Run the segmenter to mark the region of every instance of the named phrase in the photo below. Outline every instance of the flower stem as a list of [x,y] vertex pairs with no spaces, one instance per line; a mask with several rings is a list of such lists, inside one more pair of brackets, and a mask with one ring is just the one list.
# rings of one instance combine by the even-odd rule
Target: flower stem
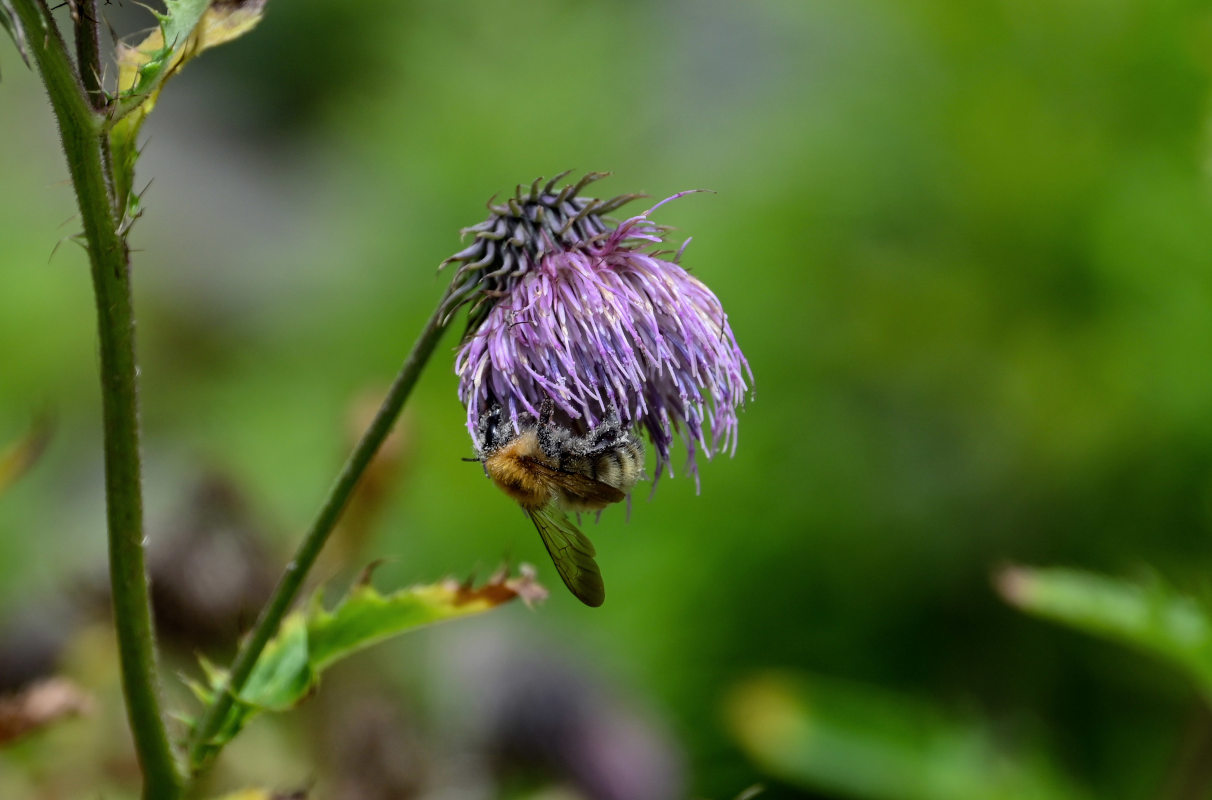
[[[106,174],[106,151],[101,121],[68,57],[66,46],[44,3],[33,0],[12,0],[57,118],[67,163],[80,209],[90,261],[98,318],[104,433],[105,473],[110,569],[114,614],[125,700],[135,746],[144,777],[143,798],[173,800],[181,795],[182,781],[168,736],[161,708],[148,588],[144,560],[139,436],[133,316],[127,247],[119,234]],[[83,5],[78,13],[95,13],[95,9]]]
[[282,619],[297,597],[308,573],[343,512],[363,473],[390,432],[419,376],[446,328],[449,315],[445,305],[451,294],[448,289],[413,346],[373,420],[344,464],[311,526],[285,570],[250,634],[241,647],[231,667],[226,690],[219,692],[197,725],[189,747],[189,765],[194,775],[202,772],[218,753],[221,744],[213,741],[221,729],[235,700],[251,673],[262,650],[278,628]]

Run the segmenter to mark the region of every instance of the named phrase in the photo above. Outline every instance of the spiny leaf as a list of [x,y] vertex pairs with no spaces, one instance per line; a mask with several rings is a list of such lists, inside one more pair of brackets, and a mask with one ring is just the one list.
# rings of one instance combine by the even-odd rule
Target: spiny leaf
[[1087,572],[1060,568],[1041,569],[1010,567],[1000,572],[996,580],[999,591],[1008,602],[1024,611],[1135,647],[1160,658],[1190,675],[1208,698],[1212,700],[1212,618],[1207,607],[1192,597],[1178,592],[1159,579],[1142,582],[1119,580]]
[[157,28],[134,46],[119,42],[117,48],[119,99],[153,97],[170,72],[180,62],[193,31],[210,5],[211,0],[165,0],[165,14],[154,13],[158,23]]
[[402,632],[437,622],[483,612],[518,597],[528,602],[545,597],[545,591],[534,581],[533,574],[524,569],[520,577],[512,579],[500,572],[478,589],[450,580],[426,586],[417,586],[384,596],[368,584],[359,584],[331,613],[313,604],[308,626],[312,667],[318,671],[354,652]]
[[165,0],[166,14],[156,14],[159,26],[135,45],[119,44],[117,48],[118,73],[118,93],[109,135],[113,157],[117,200],[126,220],[133,220],[139,212],[139,198],[132,191],[137,150],[137,136],[144,120],[154,107],[165,82],[190,60],[209,48],[228,42],[250,31],[261,18],[267,0]]
[[[251,718],[261,711],[284,711],[294,706],[312,691],[324,669],[343,658],[374,643],[436,622],[481,613],[519,597],[528,603],[546,596],[546,591],[534,581],[533,570],[524,566],[516,579],[500,572],[478,589],[452,580],[408,588],[384,596],[368,584],[359,584],[330,612],[321,606],[318,592],[306,609],[292,613],[284,621],[277,635],[267,644],[216,737],[208,744],[217,748],[233,738]],[[202,699],[226,691],[227,673],[203,662],[209,689],[194,687],[194,694]]]
[[135,105],[143,106],[146,114],[154,103],[165,81],[187,62],[207,49],[228,42],[250,31],[260,20],[266,0],[165,0],[165,14],[155,14],[159,25],[135,46],[119,43],[117,55],[119,71],[118,80],[118,117]]
[[198,655],[199,663],[208,682],[212,685],[217,685],[226,679],[226,671],[216,666],[205,655]]
[[[181,680],[200,703],[204,705],[208,705],[214,702],[214,693],[208,686],[194,679],[184,676],[179,676]],[[193,725],[192,716],[184,715],[178,715],[190,721],[188,724]]]
[[262,710],[283,711],[292,707],[303,698],[314,682],[314,674],[310,664],[308,641],[308,623],[302,614],[291,614],[283,623],[276,637],[269,642],[240,693],[239,698],[242,703]]
[[751,757],[771,774],[799,787],[822,790],[827,794],[871,800],[1017,800],[1024,797],[1039,800],[1071,800],[1087,796],[1052,768],[1040,755],[1007,751],[978,720],[953,719],[927,704],[870,687],[803,675],[765,674],[746,681],[733,692],[726,707],[728,727]]

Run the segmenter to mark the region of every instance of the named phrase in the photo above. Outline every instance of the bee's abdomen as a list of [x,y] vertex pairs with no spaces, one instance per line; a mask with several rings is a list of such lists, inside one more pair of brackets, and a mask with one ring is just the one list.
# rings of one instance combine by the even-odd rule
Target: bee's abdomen
[[608,450],[592,457],[592,477],[599,481],[627,493],[643,477],[644,461],[644,451],[639,441],[630,436]]

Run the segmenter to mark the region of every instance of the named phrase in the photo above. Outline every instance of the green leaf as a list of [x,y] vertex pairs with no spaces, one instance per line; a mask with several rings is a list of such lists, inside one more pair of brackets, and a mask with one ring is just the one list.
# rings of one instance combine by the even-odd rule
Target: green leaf
[[160,25],[135,46],[119,43],[117,54],[118,68],[118,107],[115,111],[115,120],[137,107],[149,112],[165,82],[186,63],[207,49],[230,41],[250,31],[260,21],[267,0],[165,0],[166,13],[155,15]]
[[241,702],[261,710],[283,711],[293,707],[307,692],[314,682],[314,675],[309,660],[307,619],[301,614],[292,614],[284,620],[277,636],[268,643],[239,696]]
[[[525,568],[516,579],[500,573],[478,588],[452,581],[407,588],[384,596],[366,583],[354,587],[346,598],[330,611],[323,608],[317,594],[305,610],[293,612],[285,619],[277,635],[266,646],[234,704],[218,735],[209,743],[214,748],[220,747],[236,735],[248,721],[262,711],[284,711],[298,704],[313,690],[322,671],[336,662],[375,643],[433,623],[481,613],[519,597],[528,603],[546,597],[546,591],[534,581],[533,572]],[[227,673],[203,661],[202,666],[209,688],[194,684],[190,689],[204,702],[226,690]]]
[[737,687],[726,705],[728,728],[755,762],[777,778],[803,788],[868,800],[995,800],[1060,800],[1086,797],[1037,753],[1014,752],[1001,745],[979,721],[950,718],[929,705],[870,687],[802,675],[772,673],[756,677]]
[[516,596],[516,588],[506,588],[504,592],[493,592],[494,587],[505,588],[505,584],[490,583],[476,591],[448,582],[432,585],[415,587],[384,596],[368,585],[361,585],[354,588],[346,599],[331,612],[315,606],[308,625],[312,667],[318,671],[356,651],[403,632],[434,623],[486,611]]
[[1065,624],[1155,655],[1188,674],[1207,697],[1212,700],[1212,619],[1206,606],[1190,596],[1180,593],[1159,579],[1142,582],[1119,580],[1087,572],[1060,568],[1043,569],[1011,567],[1003,570],[997,577],[997,585],[1002,596],[1013,605],[1036,616]]
[[207,49],[232,40],[251,30],[260,20],[267,0],[165,0],[166,13],[156,15],[159,26],[136,45],[119,44],[117,48],[118,76],[118,95],[112,108],[109,136],[113,158],[116,198],[127,226],[139,215],[139,196],[133,193],[134,170],[138,155],[137,137],[144,120],[154,107],[165,82],[188,62]]

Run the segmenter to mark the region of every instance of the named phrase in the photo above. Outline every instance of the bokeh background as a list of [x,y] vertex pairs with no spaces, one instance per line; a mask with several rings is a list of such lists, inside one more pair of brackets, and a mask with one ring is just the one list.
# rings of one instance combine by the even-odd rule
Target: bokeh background
[[[1020,615],[996,596],[991,575],[1004,563],[1073,564],[1127,576],[1154,570],[1192,591],[1207,586],[1212,518],[1212,196],[1208,177],[1212,13],[1195,2],[725,2],[721,0],[341,3],[275,0],[258,31],[195,62],[170,84],[146,127],[140,182],[152,181],[133,241],[151,546],[173,563],[238,573],[253,556],[194,558],[172,538],[196,530],[249,533],[272,575],[306,525],[349,446],[350,417],[385,388],[442,290],[435,269],[491,196],[565,169],[613,171],[602,194],[712,189],[663,207],[656,217],[694,239],[682,261],[718,293],[757,378],[735,456],[702,465],[702,493],[682,474],[590,527],[610,593],[605,607],[589,611],[564,592],[527,520],[462,457],[471,453],[455,391],[449,335],[418,386],[363,524],[350,526],[316,577],[340,583],[377,557],[381,587],[491,571],[502,560],[534,562],[554,594],[534,613],[519,606],[406,637],[343,666],[299,712],[257,722],[224,759],[215,792],[252,782],[346,797],[732,797],[759,781],[770,798],[1045,796],[1205,798],[1212,722],[1188,683],[1150,660]],[[0,51],[0,442],[15,440],[44,412],[55,424],[45,457],[0,499],[0,608],[10,620],[9,651],[45,652],[101,687],[113,680],[104,631],[81,621],[105,563],[96,355],[91,289],[53,121],[36,80],[6,43]],[[79,787],[33,743],[0,759],[0,787],[32,797],[57,780],[62,791],[131,791],[113,695],[94,713],[46,735],[107,766]],[[795,681],[811,700],[792,712],[802,736],[778,734],[787,718],[770,681]],[[801,741],[806,771],[791,776],[765,751]],[[374,762],[400,770],[357,792],[342,783]],[[975,760],[988,766],[988,792],[953,788]],[[134,5],[105,7],[120,32],[148,24]],[[998,770],[1031,775],[1035,788],[1001,796]],[[940,724],[956,742],[914,750]],[[188,636],[174,669],[190,671]]]

